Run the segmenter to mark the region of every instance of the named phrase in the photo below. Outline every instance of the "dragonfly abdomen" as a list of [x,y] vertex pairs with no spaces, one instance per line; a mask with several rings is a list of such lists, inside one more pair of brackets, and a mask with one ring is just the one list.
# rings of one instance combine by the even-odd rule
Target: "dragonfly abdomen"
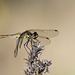
[[0,35],[0,39],[7,38],[18,38],[20,35],[20,33],[15,33],[17,34],[13,34],[5,35]]

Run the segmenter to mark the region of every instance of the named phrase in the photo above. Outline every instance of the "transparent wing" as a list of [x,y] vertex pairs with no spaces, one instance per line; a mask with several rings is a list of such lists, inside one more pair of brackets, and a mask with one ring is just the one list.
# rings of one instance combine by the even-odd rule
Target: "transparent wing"
[[58,30],[53,29],[51,30],[47,30],[35,29],[30,29],[32,30],[28,30],[32,33],[37,32],[39,36],[37,39],[39,40],[42,45],[47,45],[51,43],[50,38],[52,38],[58,35],[59,34]]
[[37,38],[40,42],[40,44],[45,46],[50,44],[51,42],[51,40],[49,39],[37,37],[39,38]]
[[47,30],[35,29],[30,29],[32,30],[28,30],[33,33],[36,32],[38,33],[39,37],[45,37],[52,38],[58,35],[59,34],[58,30],[53,29],[51,30]]

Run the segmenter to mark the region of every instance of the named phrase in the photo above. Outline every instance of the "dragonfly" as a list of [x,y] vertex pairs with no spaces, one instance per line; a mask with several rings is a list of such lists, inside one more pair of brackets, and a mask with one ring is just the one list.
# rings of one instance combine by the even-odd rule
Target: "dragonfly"
[[39,40],[40,42],[40,43],[48,45],[46,44],[50,44],[51,40],[50,42],[50,38],[52,38],[58,35],[59,33],[59,31],[54,29],[48,29],[50,30],[44,29],[46,30],[42,29],[29,29],[31,30],[27,30],[21,33],[10,34],[6,35],[0,35],[0,39],[7,38],[17,38],[17,42],[16,47],[14,51],[14,57],[17,57],[18,53],[18,48],[21,48],[22,43],[24,38],[27,39],[27,42],[25,42],[24,47],[25,45],[28,46],[28,43],[32,40]]

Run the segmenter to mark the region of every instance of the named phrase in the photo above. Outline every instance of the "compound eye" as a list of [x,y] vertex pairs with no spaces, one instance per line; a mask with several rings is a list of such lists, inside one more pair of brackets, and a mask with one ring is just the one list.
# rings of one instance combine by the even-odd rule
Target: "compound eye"
[[34,32],[33,35],[33,36],[35,40],[38,36],[37,32]]
[[34,34],[34,36],[38,35],[37,32],[32,33]]

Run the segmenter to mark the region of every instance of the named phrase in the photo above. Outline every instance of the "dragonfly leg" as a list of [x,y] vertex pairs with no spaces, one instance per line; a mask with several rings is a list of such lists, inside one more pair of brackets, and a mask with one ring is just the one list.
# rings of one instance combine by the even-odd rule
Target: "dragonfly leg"
[[[30,48],[28,47],[29,40],[27,40],[27,42],[24,44],[24,47],[26,51],[30,55],[27,49],[28,48],[30,50]],[[27,47],[27,48],[26,48]]]
[[18,54],[18,49],[15,49],[14,52],[14,56],[15,58]]
[[31,52],[31,50],[28,46],[29,42],[31,42],[29,38],[26,44],[26,46]]
[[17,42],[16,49],[14,51],[14,57],[17,57],[18,53],[18,47],[20,39],[18,39]]
[[24,44],[24,47],[27,53],[30,55],[25,46],[26,46],[27,42]]
[[34,44],[35,47],[35,45],[40,43],[41,42],[37,39],[35,39],[35,42],[32,38],[30,42],[31,42],[31,48]]
[[23,38],[20,39],[19,47],[20,49],[23,41]]

